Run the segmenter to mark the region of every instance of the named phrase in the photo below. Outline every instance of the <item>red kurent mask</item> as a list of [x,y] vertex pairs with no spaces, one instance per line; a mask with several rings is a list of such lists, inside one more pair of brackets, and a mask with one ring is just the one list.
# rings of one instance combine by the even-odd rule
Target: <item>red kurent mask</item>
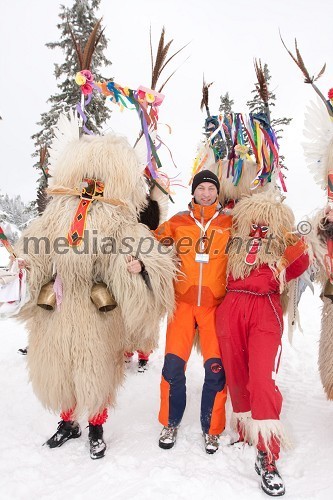
[[264,225],[252,223],[251,226],[250,236],[252,237],[265,238],[269,229],[269,227],[268,225]]
[[261,246],[261,239],[265,239],[270,226],[253,223],[251,225],[250,237],[254,239],[251,243],[245,258],[245,262],[249,265],[253,265],[256,263],[259,250]]

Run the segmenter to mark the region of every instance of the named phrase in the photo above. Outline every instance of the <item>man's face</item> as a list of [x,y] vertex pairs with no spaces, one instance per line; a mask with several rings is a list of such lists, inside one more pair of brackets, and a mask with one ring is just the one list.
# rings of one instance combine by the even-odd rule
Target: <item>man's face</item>
[[194,192],[194,198],[196,203],[200,205],[207,206],[212,204],[216,201],[218,193],[217,194],[217,189],[215,185],[209,182],[203,182],[197,186]]

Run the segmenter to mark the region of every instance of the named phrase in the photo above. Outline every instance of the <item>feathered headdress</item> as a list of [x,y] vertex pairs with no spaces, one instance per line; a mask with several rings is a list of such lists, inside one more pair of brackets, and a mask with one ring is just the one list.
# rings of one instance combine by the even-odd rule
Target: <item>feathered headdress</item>
[[304,135],[306,139],[303,145],[307,165],[313,176],[316,183],[323,189],[327,189],[329,177],[329,170],[333,168],[333,122],[328,113],[326,108],[323,104],[321,99],[317,98],[315,102],[312,102],[306,107],[304,129]]
[[55,127],[54,128],[53,133],[54,133],[52,142],[48,150],[49,156],[49,167],[48,174],[52,177],[55,167],[58,162],[60,157],[70,143],[79,139],[80,137],[80,126],[79,119],[76,113],[72,110],[67,115],[61,114]]
[[[333,104],[333,89],[330,89],[327,100],[322,93],[314,83],[324,74],[326,67],[326,62],[316,76],[311,76],[305,64],[297,45],[297,41],[295,38],[295,45],[296,57],[289,51],[281,37],[282,43],[293,60],[300,69],[305,78],[304,82],[312,86],[324,105],[322,105],[318,98],[316,104],[312,103],[307,109],[305,124],[305,134],[308,140],[304,147],[306,159],[315,180],[322,188],[327,189],[327,210],[333,210]],[[324,258],[326,272],[329,280],[333,285],[333,239],[327,232],[327,252]]]
[[[189,44],[187,44],[168,57],[170,48],[173,40],[165,42],[165,30],[163,26],[161,33],[155,58],[154,60],[150,30],[150,48],[152,73],[151,84],[151,88],[140,86],[135,90],[120,85],[112,81],[106,82],[98,82],[97,84],[103,94],[122,109],[127,108],[136,110],[139,116],[141,125],[141,130],[135,146],[143,139],[138,149],[141,162],[145,143],[146,156],[144,173],[151,186],[156,185],[163,193],[168,194],[170,182],[165,182],[165,176],[158,171],[162,167],[157,151],[158,147],[163,143],[157,133],[157,128],[159,113],[159,108],[165,96],[161,93],[167,83],[177,70],[173,71],[162,84],[158,86],[159,80],[162,74],[173,58],[183,50]],[[162,178],[161,182],[158,180]]]
[[265,113],[256,114],[251,112],[249,116],[238,113],[230,113],[211,116],[209,105],[209,89],[212,83],[208,84],[203,79],[201,109],[206,109],[207,117],[205,121],[205,143],[199,147],[192,169],[192,177],[202,169],[207,168],[215,172],[219,177],[221,184],[220,202],[224,203],[228,199],[237,199],[243,194],[249,194],[256,189],[262,190],[278,176],[284,191],[287,191],[280,170],[277,138],[270,124],[270,113],[268,103],[269,94],[266,78],[260,61],[255,60],[254,64],[258,82],[256,86],[258,93],[264,104]]
[[305,119],[305,135],[308,140],[304,147],[307,162],[310,169],[314,176],[316,182],[323,188],[328,188],[328,201],[333,205],[333,108],[331,100],[333,97],[333,88],[329,92],[328,99],[326,99],[315,83],[324,73],[326,68],[326,62],[316,76],[311,76],[305,64],[295,39],[295,55],[288,49],[280,35],[281,40],[285,48],[304,76],[304,82],[311,85],[319,97],[316,103],[311,103],[307,108]]

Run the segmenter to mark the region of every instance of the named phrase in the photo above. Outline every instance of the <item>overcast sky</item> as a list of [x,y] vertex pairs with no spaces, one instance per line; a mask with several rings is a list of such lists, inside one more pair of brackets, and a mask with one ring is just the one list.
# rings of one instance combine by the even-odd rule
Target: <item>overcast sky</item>
[[[151,23],[155,48],[163,24],[166,29],[166,37],[174,39],[173,47],[178,48],[190,41],[190,45],[178,58],[179,64],[190,56],[165,88],[166,97],[160,111],[160,121],[170,124],[173,135],[164,137],[171,149],[184,183],[188,182],[196,147],[200,139],[205,115],[200,110],[202,78],[204,72],[207,81],[214,81],[210,94],[210,112],[218,112],[220,95],[228,90],[235,103],[234,110],[241,112],[247,112],[245,103],[249,99],[255,79],[253,57],[268,63],[272,76],[271,89],[277,94],[278,102],[272,117],[294,117],[280,146],[288,167],[288,201],[299,217],[324,203],[324,195],[314,184],[305,166],[301,144],[305,106],[316,95],[311,87],[304,84],[301,73],[282,47],[278,31],[280,29],[286,43],[292,49],[295,36],[310,73],[317,73],[323,64],[327,63],[326,73],[317,83],[325,95],[333,85],[333,32],[332,28],[333,4],[332,0],[283,0],[275,1],[251,0],[211,0],[207,3],[200,0],[128,0],[123,3],[102,0],[100,13],[109,43],[106,55],[113,62],[108,72],[119,83],[133,88],[150,83],[149,27]],[[41,113],[49,109],[47,98],[56,91],[56,82],[53,76],[53,62],[62,62],[63,54],[46,48],[45,43],[57,40],[59,33],[56,27],[60,3],[55,0],[10,0],[1,0],[0,36],[1,52],[0,106],[1,168],[1,193],[20,194],[27,202],[35,197],[37,175],[33,168],[33,143],[30,138],[39,128],[36,124]],[[114,112],[108,126],[117,132],[124,134],[133,142],[139,127],[134,111],[121,112],[114,106]],[[176,193],[176,207],[184,205],[187,192],[179,188]],[[71,5],[72,0],[64,0],[62,4]]]

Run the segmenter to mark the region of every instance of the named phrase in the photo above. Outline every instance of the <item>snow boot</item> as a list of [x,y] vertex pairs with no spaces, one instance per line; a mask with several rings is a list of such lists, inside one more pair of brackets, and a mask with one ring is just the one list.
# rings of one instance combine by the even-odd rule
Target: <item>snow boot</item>
[[59,423],[56,433],[44,443],[50,448],[54,448],[62,446],[65,442],[71,439],[77,438],[81,436],[81,430],[78,422],[74,421],[67,421],[61,420]]
[[285,488],[284,483],[277,469],[275,462],[273,458],[270,459],[267,452],[265,452],[258,450],[255,465],[255,469],[259,476],[261,474],[261,487],[263,491],[267,494],[271,496],[281,496],[285,494]]
[[106,449],[106,444],[103,439],[103,425],[93,425],[89,422],[89,431],[90,453],[90,457],[93,459],[99,459],[104,457]]
[[144,373],[148,368],[148,360],[140,359],[138,362],[138,372],[140,373]]
[[219,435],[216,435],[204,433],[203,436],[204,436],[205,450],[207,454],[214,454],[219,448]]
[[178,428],[176,427],[163,427],[163,428],[160,434],[159,441],[159,447],[163,449],[169,449],[173,447],[176,441],[177,434]]

